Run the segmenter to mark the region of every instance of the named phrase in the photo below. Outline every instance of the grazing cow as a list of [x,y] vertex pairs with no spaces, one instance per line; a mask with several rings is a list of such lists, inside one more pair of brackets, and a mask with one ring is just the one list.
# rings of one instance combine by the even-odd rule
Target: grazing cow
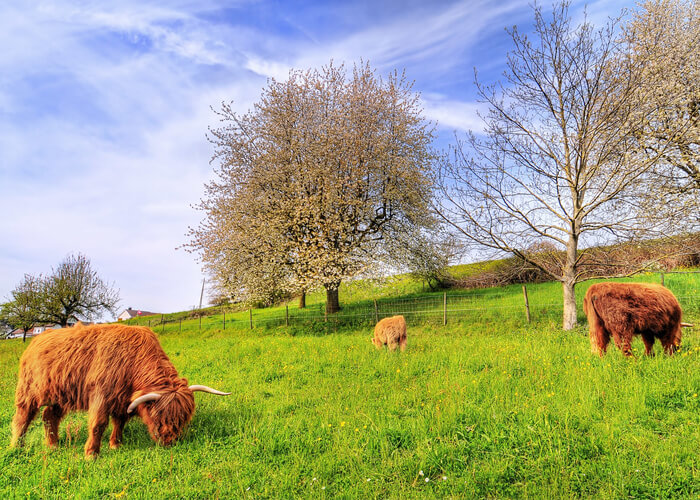
[[377,349],[381,349],[383,345],[387,345],[389,350],[396,350],[397,346],[400,346],[402,352],[405,350],[407,337],[405,320],[403,316],[400,315],[381,319],[376,325],[374,331],[374,336],[371,340]]
[[640,335],[645,345],[645,355],[651,355],[656,337],[660,340],[665,352],[671,355],[681,344],[681,326],[691,326],[681,322],[681,307],[672,292],[659,284],[631,283],[608,283],[591,284],[584,298],[583,306],[589,322],[589,333],[592,351],[602,356],[606,352],[611,336],[619,349],[627,356],[631,356],[631,342],[634,335]]
[[70,410],[87,410],[89,418],[88,437],[85,447],[85,457],[89,458],[99,453],[101,438],[111,416],[113,428],[110,440],[110,448],[116,448],[121,444],[123,427],[135,410],[146,425],[153,440],[167,446],[178,438],[191,418],[195,408],[193,391],[204,391],[219,395],[228,394],[200,385],[188,386],[187,380],[180,377],[160,345],[154,333],[146,327],[117,325],[102,325],[84,326],[80,325],[72,328],[53,330],[34,338],[21,357],[16,395],[16,412],[12,424],[12,446],[20,445],[29,425],[41,406],[45,406],[43,417],[47,445],[56,446],[60,420]]

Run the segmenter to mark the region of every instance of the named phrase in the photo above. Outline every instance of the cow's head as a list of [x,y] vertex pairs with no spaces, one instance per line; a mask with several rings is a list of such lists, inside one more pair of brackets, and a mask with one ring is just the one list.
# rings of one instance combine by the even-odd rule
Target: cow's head
[[198,385],[188,386],[184,383],[182,386],[169,390],[144,394],[134,399],[127,409],[127,413],[131,413],[137,408],[139,415],[147,426],[152,439],[158,443],[167,446],[171,444],[180,437],[193,415],[195,406],[193,392],[198,391],[208,392],[219,395],[230,395],[205,386]]

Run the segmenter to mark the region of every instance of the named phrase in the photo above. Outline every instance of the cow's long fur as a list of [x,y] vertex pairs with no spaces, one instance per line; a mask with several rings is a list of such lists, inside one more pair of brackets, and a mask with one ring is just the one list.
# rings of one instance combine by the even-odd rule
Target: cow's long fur
[[407,334],[406,329],[406,323],[403,316],[400,315],[381,319],[376,325],[374,331],[374,336],[371,340],[377,349],[381,349],[383,345],[387,345],[389,350],[395,350],[399,345],[403,352],[406,347]]
[[110,416],[113,426],[109,447],[116,448],[120,445],[124,423],[132,416],[126,412],[129,404],[139,396],[152,392],[161,393],[161,398],[155,401],[139,405],[137,410],[154,440],[166,445],[178,438],[192,417],[195,407],[193,393],[188,387],[187,380],[179,376],[151,330],[144,327],[116,325],[81,326],[54,330],[35,337],[22,355],[16,392],[16,411],[12,426],[12,445],[18,445],[41,405],[46,407],[43,414],[47,445],[54,446],[57,441],[59,421],[68,411],[87,410],[89,415],[89,435],[85,448],[86,457],[99,452],[101,437]]
[[589,322],[589,334],[592,352],[603,356],[607,349],[611,335],[617,347],[627,356],[631,356],[631,343],[634,335],[640,335],[645,345],[645,353],[650,356],[656,337],[660,340],[666,353],[671,354],[681,345],[681,307],[672,292],[659,284],[633,283],[620,283],[608,282],[591,285],[584,298],[583,306]]

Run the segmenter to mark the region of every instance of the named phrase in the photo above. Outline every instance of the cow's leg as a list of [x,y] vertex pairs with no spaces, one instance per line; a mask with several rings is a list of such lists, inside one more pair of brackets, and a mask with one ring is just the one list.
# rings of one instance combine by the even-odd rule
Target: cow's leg
[[45,432],[45,441],[48,446],[52,447],[56,445],[58,441],[59,424],[64,414],[63,408],[57,404],[47,406],[44,410],[43,417]]
[[104,408],[104,400],[102,396],[96,396],[91,398],[88,413],[88,439],[85,446],[85,454],[86,458],[92,458],[100,452],[101,439],[104,431],[108,423],[108,415]]
[[38,403],[31,401],[24,404],[18,404],[16,408],[16,412],[13,419],[12,426],[12,430],[11,447],[21,446],[23,437],[25,434],[31,422],[38,412]]
[[660,339],[665,352],[670,355],[673,355],[680,347],[681,342],[682,334],[680,323],[678,323],[668,335],[663,335]]
[[396,350],[398,346],[398,342],[394,339],[388,341],[387,345],[389,350],[391,351],[395,351]]
[[652,334],[648,334],[644,333],[646,334],[642,334],[642,339],[644,343],[645,347],[645,355],[650,356],[654,356],[653,347],[655,340],[654,335]]
[[401,351],[405,351],[406,347],[407,340],[407,336],[405,335],[404,334],[401,338],[399,343]]
[[671,339],[667,337],[662,337],[664,338],[660,338],[660,340],[666,354],[671,355],[673,355],[677,349],[678,348]]
[[110,449],[116,449],[121,445],[122,441],[122,434],[126,419],[112,416],[111,420],[113,429],[110,438]]
[[621,338],[621,347],[623,354],[627,357],[631,357],[633,356],[631,348],[631,341],[633,337],[631,332],[624,332]]

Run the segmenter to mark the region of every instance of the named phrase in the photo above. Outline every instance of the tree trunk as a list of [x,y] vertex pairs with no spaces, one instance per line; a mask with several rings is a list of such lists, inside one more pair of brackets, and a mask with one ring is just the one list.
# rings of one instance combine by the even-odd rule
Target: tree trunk
[[332,314],[337,313],[340,309],[339,302],[339,298],[338,294],[339,284],[333,284],[331,285],[326,285],[326,290],[327,294],[326,301],[326,314]]
[[575,226],[574,229],[570,235],[566,251],[566,258],[564,266],[562,283],[563,289],[563,330],[572,330],[577,324],[577,307],[575,293],[577,262],[578,233]]
[[302,291],[300,296],[299,297],[298,309],[302,309],[306,308],[306,295],[305,291]]
[[562,282],[563,288],[563,298],[564,302],[563,319],[563,330],[572,330],[577,324],[577,307],[575,293],[575,282],[566,280]]
[[27,329],[26,331],[26,328],[23,332],[23,342],[26,342]]

